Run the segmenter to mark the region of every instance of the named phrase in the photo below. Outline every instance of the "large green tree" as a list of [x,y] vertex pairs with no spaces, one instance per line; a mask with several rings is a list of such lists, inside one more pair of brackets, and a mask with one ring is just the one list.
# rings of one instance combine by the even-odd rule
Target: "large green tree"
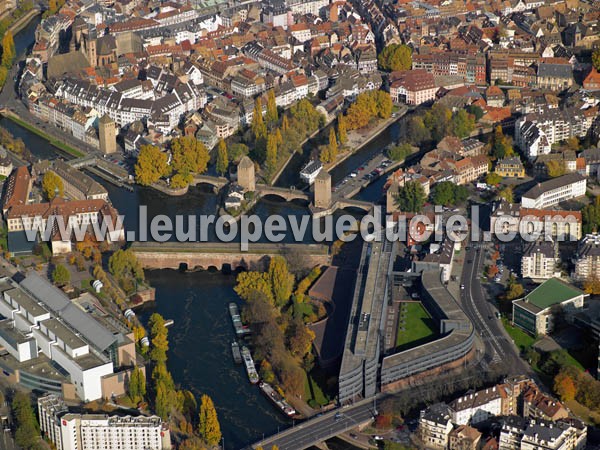
[[419,183],[415,181],[408,181],[404,186],[400,187],[396,198],[396,202],[400,210],[404,212],[411,212],[413,213],[420,212],[426,200],[426,195],[423,186]]
[[36,416],[31,404],[31,399],[28,393],[17,391],[11,403],[11,407],[15,418],[16,423],[15,442],[21,449],[28,450],[37,449],[40,441],[40,429],[37,421]]
[[71,276],[70,272],[65,266],[61,264],[57,264],[54,269],[52,273],[52,279],[55,284],[61,286],[65,285],[70,282]]
[[463,186],[457,185],[449,181],[445,181],[436,184],[432,190],[431,197],[434,204],[447,206],[454,205],[464,202],[468,197],[468,190]]
[[62,197],[64,194],[64,185],[62,180],[54,171],[49,171],[44,174],[42,181],[42,190],[45,196],[48,200],[52,200],[57,196]]
[[463,108],[452,115],[451,124],[452,131],[455,136],[461,138],[465,138],[469,136],[473,131],[475,127],[475,122],[474,117],[468,113]]
[[600,71],[600,48],[597,48],[592,54],[592,63],[594,67],[597,71]]
[[401,161],[411,154],[412,154],[413,148],[409,143],[403,143],[398,145],[390,147],[387,151],[387,155],[391,160],[396,161]]
[[274,300],[277,307],[281,307],[285,305],[289,299],[292,293],[295,279],[293,274],[289,270],[285,258],[278,256],[274,256],[271,260],[269,266],[268,277],[270,280],[272,288]]
[[254,136],[256,140],[265,139],[267,134],[267,128],[265,122],[263,118],[263,111],[261,98],[257,97],[255,101],[251,126]]
[[143,399],[146,394],[146,379],[144,373],[141,368],[136,367],[131,371],[130,379],[128,385],[128,394],[130,398],[133,402],[137,402]]
[[346,122],[343,114],[339,114],[337,118],[337,136],[339,141],[341,145],[345,145],[347,141],[348,137],[347,136],[347,131]]
[[224,175],[227,171],[229,163],[227,148],[227,146],[224,140],[220,139],[218,143],[217,151],[216,170],[220,175]]
[[410,70],[412,66],[412,52],[411,48],[404,44],[390,44],[383,49],[378,58],[379,65],[381,69],[391,71]]
[[201,399],[199,418],[199,432],[202,438],[206,443],[208,445],[212,447],[218,445],[221,440],[222,435],[221,434],[220,426],[212,399],[208,395],[204,394]]
[[141,264],[132,250],[128,249],[120,249],[111,255],[108,264],[110,273],[118,279],[128,277],[136,279],[138,281],[144,281],[144,272]]
[[141,146],[139,155],[135,166],[136,182],[142,185],[150,185],[156,182],[161,178],[168,175],[170,173],[170,169],[167,163],[168,159],[167,154],[161,151],[158,147],[151,145],[144,145]]
[[150,318],[149,322],[152,347],[150,354],[150,358],[156,363],[158,368],[160,364],[165,364],[167,359],[167,352],[169,347],[168,342],[168,331],[165,325],[164,317],[157,313],[153,313]]
[[265,168],[269,177],[274,175],[277,169],[278,161],[278,150],[277,139],[274,134],[270,134],[267,139],[266,156],[265,164]]
[[192,136],[184,136],[172,140],[170,145],[172,153],[172,165],[174,170],[178,173],[186,177],[191,174],[196,173],[202,173],[206,171],[210,157],[208,150],[203,143]]
[[278,112],[276,102],[275,94],[273,89],[268,91],[267,101],[267,105],[265,119],[268,127],[271,129],[277,125],[278,119]]

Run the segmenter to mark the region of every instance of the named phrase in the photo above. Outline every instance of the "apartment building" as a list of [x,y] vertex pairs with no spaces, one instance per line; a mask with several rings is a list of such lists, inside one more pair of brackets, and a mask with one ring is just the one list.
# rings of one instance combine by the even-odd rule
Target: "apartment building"
[[578,450],[586,448],[587,438],[587,427],[577,420],[571,419],[565,419],[557,421],[553,421],[541,419],[525,419],[517,417],[509,417],[503,421],[500,437],[499,450]]
[[71,413],[62,399],[56,395],[52,394],[38,398],[38,413],[40,420],[40,427],[45,436],[55,445],[57,450],[111,449],[132,450],[164,450],[171,449],[170,432],[166,423],[156,416],[125,416],[102,414],[87,414]]
[[449,435],[453,428],[452,419],[452,412],[449,406],[443,403],[439,403],[431,406],[421,412],[418,428],[418,434],[419,438],[427,448],[444,450],[448,447]]
[[478,450],[482,434],[476,429],[467,425],[461,425],[450,432],[448,448],[450,450]]
[[558,265],[561,261],[558,252],[558,246],[552,241],[548,241],[543,239],[535,242],[526,243],[521,260],[521,270],[523,278],[530,278],[536,281],[546,280],[558,275],[557,272]]
[[53,172],[63,181],[64,191],[69,198],[80,200],[93,200],[97,199],[108,200],[108,193],[104,187],[87,175],[74,168],[62,160],[55,160],[49,170]]
[[591,127],[596,114],[592,111],[583,111],[573,108],[563,110],[555,109],[547,109],[543,112],[526,114],[516,120],[514,135],[516,145],[520,147],[529,159],[535,159],[538,155],[550,153],[552,145],[559,142],[575,136],[584,137]]
[[595,277],[600,279],[600,235],[596,233],[588,234],[580,241],[574,260],[575,264],[575,268],[573,276],[575,280],[583,281]]
[[453,423],[460,425],[475,424],[486,420],[491,416],[497,416],[502,414],[502,407],[503,393],[496,385],[494,387],[479,391],[459,397],[450,403],[450,407],[452,411],[451,415]]
[[578,173],[570,173],[538,184],[522,195],[521,204],[524,208],[531,208],[542,209],[557,205],[561,202],[584,196],[586,192],[587,181],[585,177]]
[[[84,233],[94,231],[94,225],[100,230],[104,226],[106,231],[105,238],[107,242],[117,242],[124,239],[124,228],[119,221],[118,211],[105,201],[101,199],[68,201],[56,196],[52,201],[45,203],[22,204],[13,206],[4,214],[8,229],[9,251],[13,252],[12,240],[18,236],[25,237],[27,232],[35,230],[38,237],[42,237],[51,241],[52,251],[55,255],[72,251],[72,239],[79,229]],[[64,230],[64,237],[61,233],[61,225]],[[58,220],[64,220],[62,225]],[[47,231],[48,225],[52,228]]]
[[516,157],[508,157],[498,160],[494,169],[495,173],[502,177],[515,178],[525,178],[525,170],[523,165],[519,157],[515,156]]
[[495,205],[491,218],[491,229],[495,234],[520,233],[518,232],[531,233],[537,231],[540,237],[547,236],[552,238],[555,242],[566,241],[576,241],[582,238],[582,215],[580,211],[557,210],[528,208],[524,208],[517,204],[513,204],[503,201]]
[[438,88],[435,84],[434,76],[423,69],[415,70],[390,73],[390,95],[393,101],[397,103],[404,103],[410,105],[420,105],[427,102],[435,100],[435,98]]

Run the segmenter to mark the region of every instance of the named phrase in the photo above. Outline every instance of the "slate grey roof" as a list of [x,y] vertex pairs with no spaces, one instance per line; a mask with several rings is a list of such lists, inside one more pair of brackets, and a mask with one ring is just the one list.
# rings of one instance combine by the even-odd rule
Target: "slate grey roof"
[[537,73],[538,77],[568,78],[572,78],[573,74],[572,72],[572,68],[570,64],[560,64],[544,63],[540,63],[538,67],[538,71]]
[[539,184],[535,186],[528,191],[522,196],[529,198],[536,198],[545,193],[569,184],[571,184],[585,179],[585,177],[578,173],[571,173],[555,178]]
[[91,317],[72,303],[64,293],[34,272],[32,272],[25,277],[20,283],[21,287],[39,301],[61,318],[65,323],[79,333],[90,343],[102,351],[105,350],[117,340],[115,336]]

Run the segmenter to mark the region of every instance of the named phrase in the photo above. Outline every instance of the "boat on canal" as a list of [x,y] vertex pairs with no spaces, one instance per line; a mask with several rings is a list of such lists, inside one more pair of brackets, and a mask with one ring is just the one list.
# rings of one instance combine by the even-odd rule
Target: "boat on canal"
[[232,355],[235,363],[239,364],[242,362],[242,358],[240,350],[239,345],[237,341],[233,341],[231,345]]
[[260,382],[259,386],[261,390],[277,407],[282,413],[289,417],[290,417],[296,414],[295,410],[271,385],[265,382]]
[[236,303],[232,302],[229,305],[229,310],[233,325],[237,336],[243,336],[250,333],[250,329],[242,324],[241,318],[239,313],[239,309]]
[[255,364],[253,360],[249,349],[245,346],[243,346],[241,352],[241,353],[246,370],[249,380],[253,384],[258,383],[259,377],[255,367]]

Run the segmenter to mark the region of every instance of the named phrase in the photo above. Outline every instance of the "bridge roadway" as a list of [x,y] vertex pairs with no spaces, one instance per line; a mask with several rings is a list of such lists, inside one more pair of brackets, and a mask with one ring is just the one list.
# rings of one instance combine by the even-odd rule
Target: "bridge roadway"
[[363,424],[371,421],[376,414],[374,410],[375,406],[372,398],[363,400],[347,407],[337,409],[302,423],[261,441],[251,445],[248,449],[255,449],[259,447],[266,449],[270,448],[275,445],[282,450],[301,450],[355,428]]

